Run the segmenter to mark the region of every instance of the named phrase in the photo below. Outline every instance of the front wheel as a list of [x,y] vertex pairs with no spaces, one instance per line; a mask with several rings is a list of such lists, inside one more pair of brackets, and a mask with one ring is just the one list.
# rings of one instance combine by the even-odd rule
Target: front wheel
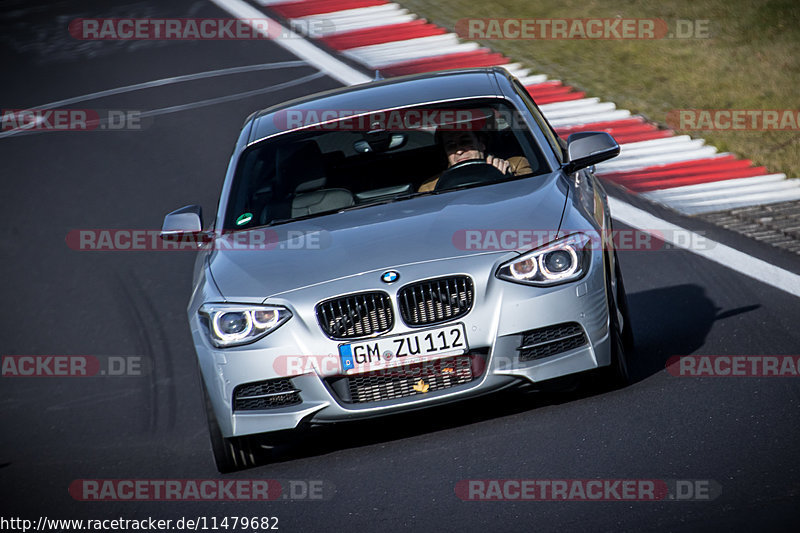
[[247,436],[226,438],[222,435],[204,382],[202,385],[205,408],[213,454],[218,471],[222,473],[227,473],[256,466],[264,461],[262,449],[256,437],[252,436]]
[[633,329],[629,313],[627,295],[619,262],[617,255],[615,250],[614,254],[617,302],[617,308],[622,317],[621,337],[625,351],[630,355],[634,351],[635,343]]
[[611,363],[608,370],[610,384],[615,388],[621,388],[629,384],[631,380],[629,364],[629,360],[619,328],[616,323],[616,318],[612,316],[610,329],[611,357]]
[[609,335],[611,354],[611,363],[606,371],[608,382],[615,388],[621,388],[631,383],[630,357],[634,348],[634,339],[628,309],[628,304],[622,274],[616,252],[614,252],[614,267],[615,286],[607,279],[608,310],[610,319]]

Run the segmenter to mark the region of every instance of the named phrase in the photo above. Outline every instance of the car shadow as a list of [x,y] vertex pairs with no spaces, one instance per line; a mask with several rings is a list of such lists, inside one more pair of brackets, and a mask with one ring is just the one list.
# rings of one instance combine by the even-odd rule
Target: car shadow
[[630,317],[636,340],[636,348],[631,361],[632,381],[637,382],[665,369],[667,360],[671,357],[692,354],[704,345],[708,334],[715,321],[758,309],[761,305],[752,305],[726,310],[720,309],[707,295],[702,287],[692,284],[684,284],[628,294]]
[[276,438],[270,435],[263,441],[270,449],[262,456],[263,464],[284,462],[331,453],[347,449],[357,448],[420,436],[524,412],[548,404],[567,402],[576,397],[574,392],[553,392],[532,394],[527,388],[511,388],[482,396],[438,406],[373,419],[352,421],[346,423],[321,425],[284,432]]
[[[598,378],[598,372],[588,372],[575,377],[562,378],[552,390],[534,390],[530,385],[512,388],[456,403],[373,419],[305,428],[270,436],[264,443],[263,464],[284,462],[413,437],[512,415],[550,405],[562,404],[608,392],[610,387]],[[683,284],[628,294],[628,303],[636,341],[631,360],[632,383],[639,382],[665,369],[667,360],[671,357],[691,354],[703,346],[713,324],[716,320],[755,310],[761,306],[753,305],[727,310],[719,309],[699,285]]]

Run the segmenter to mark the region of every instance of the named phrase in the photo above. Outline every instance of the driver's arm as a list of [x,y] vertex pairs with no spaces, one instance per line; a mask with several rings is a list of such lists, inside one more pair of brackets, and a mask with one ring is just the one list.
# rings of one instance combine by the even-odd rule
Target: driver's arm
[[432,177],[427,180],[419,187],[418,192],[426,192],[433,191],[442,173],[440,173]]
[[505,174],[509,173],[515,176],[519,176],[532,173],[532,170],[528,161],[525,157],[519,156],[514,156],[510,157],[506,160],[490,155],[487,158],[486,162],[494,166]]
[[508,162],[510,166],[510,171],[516,176],[520,176],[529,174],[533,173],[533,171],[528,160],[524,157],[520,156],[513,156],[508,158]]
[[[525,157],[519,156],[513,156],[506,160],[490,155],[488,155],[486,162],[493,165],[505,174],[509,172],[515,176],[519,176],[533,173],[528,161]],[[417,192],[426,192],[433,191],[441,175],[441,172],[422,183]]]
[[508,173],[510,169],[510,163],[506,160],[489,154],[486,158],[486,163],[491,165],[495,167],[499,170],[504,174]]

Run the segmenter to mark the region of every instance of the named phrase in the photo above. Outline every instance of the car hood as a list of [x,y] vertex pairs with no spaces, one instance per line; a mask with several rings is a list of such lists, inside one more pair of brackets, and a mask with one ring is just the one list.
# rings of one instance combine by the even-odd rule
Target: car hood
[[[410,264],[487,253],[487,249],[465,246],[464,234],[468,230],[558,230],[567,197],[567,186],[560,173],[555,173],[470,189],[408,199],[275,226],[230,234],[217,240],[208,258],[211,274],[224,298],[230,301],[264,299],[287,291],[380,269],[391,269]],[[255,232],[267,233],[266,244],[255,250],[264,237],[252,238]]]

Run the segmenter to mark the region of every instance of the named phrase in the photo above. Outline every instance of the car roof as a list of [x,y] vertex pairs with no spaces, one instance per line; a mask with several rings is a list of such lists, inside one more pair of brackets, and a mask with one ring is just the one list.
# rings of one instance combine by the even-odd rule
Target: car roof
[[[392,78],[324,92],[285,102],[258,112],[251,117],[254,122],[248,144],[258,141],[276,134],[292,130],[282,126],[286,121],[281,119],[281,114],[289,109],[300,111],[321,111],[328,110],[343,111],[347,114],[358,114],[354,111],[377,111],[429,103],[473,98],[500,97],[500,89],[495,79],[496,75],[511,76],[506,70],[499,67],[488,67],[443,71]],[[304,122],[304,127],[314,123]]]

